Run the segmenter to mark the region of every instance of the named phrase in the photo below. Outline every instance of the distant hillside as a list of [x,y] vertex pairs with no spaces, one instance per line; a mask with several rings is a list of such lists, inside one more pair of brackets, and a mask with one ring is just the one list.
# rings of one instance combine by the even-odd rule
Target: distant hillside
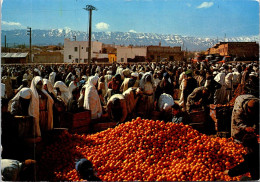
[[[163,46],[182,46],[185,50],[186,48],[190,51],[196,51],[205,50],[217,43],[217,42],[224,41],[223,39],[217,39],[192,37],[177,35],[169,35],[150,33],[143,33],[121,32],[93,32],[92,36],[92,40],[99,40],[97,41],[107,44],[126,45],[158,45],[160,41]],[[83,41],[84,40],[88,40],[88,33],[84,32],[67,29],[38,30],[32,30],[32,45],[58,45],[59,43],[64,44],[64,38],[69,38],[72,40],[73,36],[77,36],[77,40]],[[1,35],[2,45],[4,45],[4,37],[6,34],[8,46],[10,47],[16,44],[29,44],[29,37],[26,29],[21,29],[17,30],[3,30]],[[252,42],[254,41],[259,42],[259,36],[252,36],[250,37],[240,37],[226,38],[225,42],[226,41],[233,42]]]

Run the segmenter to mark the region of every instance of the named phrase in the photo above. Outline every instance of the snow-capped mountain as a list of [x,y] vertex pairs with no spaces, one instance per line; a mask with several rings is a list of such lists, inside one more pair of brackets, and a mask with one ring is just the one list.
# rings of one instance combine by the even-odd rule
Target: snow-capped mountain
[[[197,51],[201,50],[205,50],[219,42],[223,42],[224,38],[220,39],[214,38],[204,38],[175,35],[170,34],[166,35],[165,34],[147,33],[121,32],[92,32],[92,40],[98,40],[98,41],[106,44],[125,45],[125,46],[130,45],[138,46],[143,45],[158,45],[160,41],[162,46],[181,46],[184,50]],[[88,33],[80,31],[75,31],[68,28],[62,29],[40,30],[38,29],[32,30],[32,45],[56,45],[60,43],[63,44],[65,38],[69,38],[73,41],[73,36],[76,36],[76,39],[80,41],[88,41]],[[26,29],[18,29],[16,30],[2,30],[1,39],[2,46],[4,43],[4,36],[6,35],[7,42],[9,47],[19,44],[29,44],[29,37]],[[228,42],[259,42],[259,36],[251,36],[249,37],[240,37],[226,38],[225,41]]]

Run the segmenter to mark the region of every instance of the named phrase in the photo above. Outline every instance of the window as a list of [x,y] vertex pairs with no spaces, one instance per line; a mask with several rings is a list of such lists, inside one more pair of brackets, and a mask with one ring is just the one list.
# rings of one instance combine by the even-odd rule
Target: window
[[124,58],[121,58],[121,62],[124,62]]
[[77,52],[78,51],[78,47],[74,47],[74,51]]
[[86,52],[88,52],[88,47],[86,47]]
[[78,58],[77,59],[76,57],[75,62],[78,63]]
[[67,56],[69,57],[70,60],[72,56],[71,55]]
[[83,47],[82,48],[83,50]]
[[152,55],[150,56],[153,61],[154,59],[154,55]]

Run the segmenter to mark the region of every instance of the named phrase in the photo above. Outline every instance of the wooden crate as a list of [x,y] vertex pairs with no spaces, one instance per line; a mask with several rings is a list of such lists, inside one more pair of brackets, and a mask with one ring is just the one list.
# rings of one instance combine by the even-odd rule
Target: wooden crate
[[218,131],[230,131],[231,125],[231,118],[233,107],[232,105],[223,105],[217,104],[219,105],[210,104],[210,116],[214,122],[215,124],[215,130]]
[[189,126],[190,126],[194,129],[200,132],[201,133],[205,133],[206,132],[205,128],[205,124],[202,122],[198,122],[200,123],[190,123]]
[[217,132],[217,137],[226,138],[230,138],[231,137],[231,133],[229,132]]
[[89,128],[89,126],[91,122],[91,114],[90,110],[86,110],[86,111],[78,113],[65,113],[63,118],[64,118],[61,122],[61,126],[59,126],[63,128],[67,128],[70,130],[68,131],[77,132],[75,131],[85,132],[83,131],[87,132]]
[[92,127],[91,131],[93,132],[97,132],[105,130],[109,128],[113,128],[118,124],[115,122],[107,122],[103,123],[96,123],[92,125]]
[[205,111],[194,111],[190,113],[190,123],[204,123],[202,124],[206,123],[206,115]]

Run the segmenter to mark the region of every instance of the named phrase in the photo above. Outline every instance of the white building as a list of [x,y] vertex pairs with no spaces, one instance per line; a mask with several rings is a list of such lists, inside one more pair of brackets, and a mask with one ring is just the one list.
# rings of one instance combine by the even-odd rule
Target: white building
[[117,47],[117,62],[120,63],[127,63],[127,59],[130,58],[132,59],[136,57],[134,56],[142,56],[146,58],[147,52],[147,47]]
[[[66,38],[65,40],[64,38],[64,62],[67,63],[87,63],[88,61],[88,41],[71,41],[71,40]],[[94,58],[100,59],[101,58],[108,58],[108,54],[102,54],[102,42],[92,41],[91,44],[91,50],[92,54],[91,55],[91,59]]]

